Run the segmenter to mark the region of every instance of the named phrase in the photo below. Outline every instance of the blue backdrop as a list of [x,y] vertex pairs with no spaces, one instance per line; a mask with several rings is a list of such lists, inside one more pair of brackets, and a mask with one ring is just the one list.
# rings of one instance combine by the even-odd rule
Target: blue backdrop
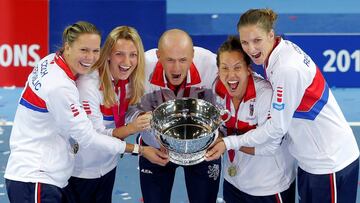
[[126,25],[136,28],[142,38],[144,44],[145,50],[150,49],[157,46],[157,41],[160,36],[166,29],[166,0],[50,0],[50,45],[49,50],[52,52],[56,51],[61,45],[62,32],[66,26],[74,23],[80,20],[86,20],[96,25],[101,30],[104,41],[108,33],[117,26]]
[[[229,34],[237,34],[236,25],[240,15],[246,8],[239,9],[239,13],[226,13],[226,6],[219,4],[216,8],[223,8],[224,13],[202,13],[200,12],[205,6],[201,3],[201,9],[196,7],[195,3],[191,6],[182,5],[183,10],[171,13],[166,10],[175,10],[166,4],[175,4],[175,1],[157,0],[50,0],[50,37],[49,50],[54,53],[61,45],[61,37],[63,29],[68,25],[80,20],[86,20],[95,24],[102,32],[104,40],[108,33],[115,27],[121,25],[127,25],[135,27],[141,36],[146,50],[157,47],[157,42],[160,36],[166,29],[176,28],[185,29],[193,38],[195,45],[203,47],[215,52],[220,44],[224,41]],[[285,13],[279,13],[276,29],[276,33],[285,34],[285,38],[289,39],[297,44],[314,60],[322,71],[330,87],[360,87],[360,50],[359,46],[360,42],[360,28],[359,13],[311,13],[292,11]],[[187,10],[193,11],[198,9],[200,13],[186,13]],[[234,5],[239,4],[231,0]],[[294,35],[286,33],[299,33]],[[320,33],[332,33],[330,34],[318,34]]]

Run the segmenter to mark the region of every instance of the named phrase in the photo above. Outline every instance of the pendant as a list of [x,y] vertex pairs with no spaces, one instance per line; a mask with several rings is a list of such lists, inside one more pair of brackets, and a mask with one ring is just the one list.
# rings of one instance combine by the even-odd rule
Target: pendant
[[227,171],[228,171],[229,176],[232,177],[236,176],[237,172],[237,169],[235,165],[230,165],[232,166],[229,166]]

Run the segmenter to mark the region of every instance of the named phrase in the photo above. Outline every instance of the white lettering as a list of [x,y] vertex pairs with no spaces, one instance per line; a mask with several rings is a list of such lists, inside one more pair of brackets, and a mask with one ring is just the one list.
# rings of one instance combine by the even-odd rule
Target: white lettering
[[351,54],[351,58],[355,60],[355,72],[360,72],[360,50],[357,50]]
[[346,50],[341,50],[338,52],[337,59],[337,66],[340,72],[347,72],[349,70],[350,66],[350,56],[348,51]]
[[0,65],[4,67],[8,67],[11,63],[13,59],[13,54],[12,49],[9,45],[5,44],[1,46],[0,47]]
[[7,67],[11,66],[16,67],[26,67],[31,66],[29,67],[34,67],[39,60],[41,59],[37,51],[40,50],[40,45],[36,44],[26,45],[28,44],[16,44],[12,45],[6,44],[1,44],[0,47],[0,67]]
[[[346,72],[351,71],[360,72],[360,50],[356,50],[350,54],[348,50],[342,49],[337,52],[331,49],[328,49],[323,52],[323,54],[325,57],[329,56],[329,58],[325,65],[324,64],[323,71],[326,72],[338,72],[336,71],[342,72]],[[354,70],[353,68],[354,65]]]
[[28,50],[29,56],[34,60],[29,60],[28,63],[29,66],[34,67],[38,61],[40,61],[41,58],[40,57],[35,51],[40,50],[40,45],[36,44],[32,44],[32,46],[31,44]]
[[21,64],[21,66],[26,66],[27,64],[26,65],[27,57],[27,45],[21,45],[15,44],[14,47],[14,63],[13,63],[15,67],[18,67],[19,65],[19,61]]

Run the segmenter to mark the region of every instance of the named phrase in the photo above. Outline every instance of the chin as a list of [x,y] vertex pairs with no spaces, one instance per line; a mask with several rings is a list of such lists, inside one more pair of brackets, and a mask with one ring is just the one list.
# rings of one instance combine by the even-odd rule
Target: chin
[[119,80],[126,80],[130,77],[128,76],[124,77],[124,76],[120,77],[119,76]]
[[262,65],[263,64],[263,60],[257,59],[253,60],[252,59],[253,63],[255,63],[257,65]]
[[230,92],[228,91],[230,96],[232,97],[236,97],[236,93],[234,92]]
[[178,86],[182,84],[182,80],[181,82],[173,83],[173,85]]
[[79,71],[78,74],[83,75],[89,73],[90,69],[83,69]]

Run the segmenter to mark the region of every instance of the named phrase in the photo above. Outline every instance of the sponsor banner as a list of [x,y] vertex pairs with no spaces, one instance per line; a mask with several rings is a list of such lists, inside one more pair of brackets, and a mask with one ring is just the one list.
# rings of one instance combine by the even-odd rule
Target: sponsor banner
[[285,34],[285,38],[295,43],[309,55],[318,66],[330,87],[360,87],[360,34],[318,34],[314,33],[310,34],[304,34]]
[[0,0],[0,6],[1,10],[0,15],[0,23],[1,27],[0,38],[0,87],[9,86],[24,87],[27,77],[32,70],[33,67],[40,59],[48,54],[48,30],[49,15],[48,0]]

